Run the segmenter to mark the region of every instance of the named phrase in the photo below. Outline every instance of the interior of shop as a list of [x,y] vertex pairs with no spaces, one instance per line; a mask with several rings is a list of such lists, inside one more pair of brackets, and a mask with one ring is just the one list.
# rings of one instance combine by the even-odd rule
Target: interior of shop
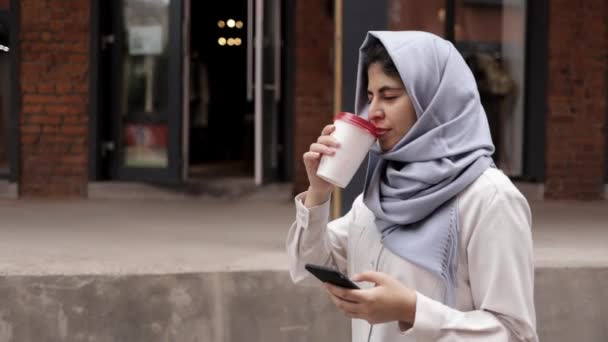
[[232,0],[231,1],[213,2],[191,1],[190,14],[190,76],[189,99],[189,179],[199,179],[214,177],[253,177],[254,167],[254,137],[253,102],[247,99],[247,0]]

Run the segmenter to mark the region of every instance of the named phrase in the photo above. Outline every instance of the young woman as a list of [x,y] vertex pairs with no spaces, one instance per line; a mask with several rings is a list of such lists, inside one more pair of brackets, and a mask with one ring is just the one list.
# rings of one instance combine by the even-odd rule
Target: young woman
[[315,176],[321,156],[333,154],[340,146],[331,135],[334,125],[326,126],[318,139],[303,156],[310,184],[308,191],[296,196],[297,217],[288,234],[287,247],[292,279],[297,283],[316,282],[303,266],[308,263],[333,267],[351,276],[363,289],[349,290],[325,284],[330,297],[339,309],[352,318],[352,341],[537,341],[533,294],[534,272],[531,232],[531,215],[527,201],[504,174],[494,166],[491,156],[494,150],[486,118],[472,73],[453,45],[440,37],[425,32],[369,32],[360,52],[356,107],[357,114],[367,118],[381,133],[370,153],[364,192],[354,201],[350,212],[338,219],[328,223],[330,197],[334,186]]

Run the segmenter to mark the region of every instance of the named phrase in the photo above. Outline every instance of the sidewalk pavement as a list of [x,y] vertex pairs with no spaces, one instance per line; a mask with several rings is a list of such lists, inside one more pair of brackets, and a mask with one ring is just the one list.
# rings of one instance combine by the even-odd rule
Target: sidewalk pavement
[[[215,199],[207,196],[151,198],[143,199],[105,199],[66,201],[44,201],[6,200],[0,201],[0,275],[68,274],[152,274],[230,270],[285,270],[287,266],[284,242],[287,232],[294,217],[294,208],[289,185],[273,185],[233,198]],[[536,264],[545,267],[608,267],[608,201],[592,202],[565,202],[531,201]]]

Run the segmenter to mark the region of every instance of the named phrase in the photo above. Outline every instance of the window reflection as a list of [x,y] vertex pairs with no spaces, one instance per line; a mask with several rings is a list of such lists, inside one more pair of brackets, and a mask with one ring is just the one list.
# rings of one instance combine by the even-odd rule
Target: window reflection
[[526,0],[457,0],[455,12],[455,44],[462,54],[471,68],[477,80],[482,102],[487,115],[496,149],[494,157],[498,165],[509,175],[516,176],[522,174],[523,140],[525,45]]
[[124,5],[124,26],[125,42],[123,64],[123,79],[122,110],[124,126],[125,164],[131,167],[151,167],[164,168],[168,166],[167,138],[168,69],[169,0],[125,0]]

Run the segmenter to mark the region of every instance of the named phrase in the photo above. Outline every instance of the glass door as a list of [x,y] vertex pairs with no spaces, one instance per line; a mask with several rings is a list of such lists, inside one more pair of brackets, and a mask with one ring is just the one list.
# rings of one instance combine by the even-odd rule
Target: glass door
[[0,179],[8,179],[10,175],[10,157],[9,122],[11,106],[10,107],[11,95],[11,53],[9,16],[7,11],[4,11],[0,5]]
[[124,180],[147,181],[165,183],[179,183],[182,179],[182,33],[182,0],[117,0],[116,12],[114,24],[115,40],[115,48],[113,54],[113,100],[112,107],[114,127],[114,138],[113,178]]

